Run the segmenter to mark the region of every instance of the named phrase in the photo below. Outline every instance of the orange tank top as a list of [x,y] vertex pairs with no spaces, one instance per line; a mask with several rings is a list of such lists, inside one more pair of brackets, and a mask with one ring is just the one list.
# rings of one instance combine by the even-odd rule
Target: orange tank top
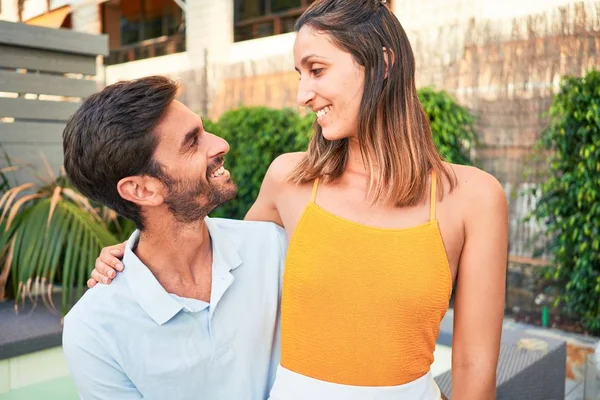
[[288,250],[284,275],[281,317],[281,365],[285,368],[309,377],[335,383],[360,386],[395,386],[410,382],[424,375],[430,370],[440,323],[448,307],[452,288],[452,280],[448,260],[435,214],[436,196],[436,173],[432,172],[430,220],[418,226],[402,229],[377,228],[350,221],[328,212],[315,203],[318,179],[314,183],[312,197],[294,231]]

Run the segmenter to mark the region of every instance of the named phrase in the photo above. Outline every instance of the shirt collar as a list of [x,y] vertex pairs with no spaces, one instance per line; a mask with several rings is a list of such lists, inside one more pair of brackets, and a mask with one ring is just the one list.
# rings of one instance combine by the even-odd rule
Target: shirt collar
[[206,216],[205,221],[212,241],[213,253],[213,271],[217,269],[228,272],[233,270],[242,264],[242,260],[240,257],[236,247],[227,236],[219,227],[215,220],[213,220]]
[[[122,274],[126,279],[134,297],[146,313],[159,325],[165,324],[184,308],[182,303],[178,301],[165,290],[147,267],[141,261],[134,252],[139,240],[140,233],[137,229],[127,241],[123,262],[125,268]],[[211,238],[213,250],[213,276],[215,271],[228,272],[238,267],[242,262],[238,252],[224,233],[220,230],[215,222],[206,217],[205,221]]]

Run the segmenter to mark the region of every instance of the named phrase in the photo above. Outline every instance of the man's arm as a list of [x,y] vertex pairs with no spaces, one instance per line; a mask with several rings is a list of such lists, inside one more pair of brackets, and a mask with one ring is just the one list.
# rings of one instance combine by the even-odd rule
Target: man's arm
[[97,333],[85,323],[74,317],[66,315],[63,333],[63,348],[70,371],[81,399],[86,400],[96,400],[117,399],[130,400],[144,398],[108,351],[108,344],[99,342]]
[[454,329],[452,351],[452,372],[453,400],[491,400],[495,398],[496,370],[499,353],[504,306],[507,259],[508,225],[508,211],[506,198],[502,187],[493,176],[473,168],[469,174],[464,201],[465,207],[465,241],[459,264],[454,312]]

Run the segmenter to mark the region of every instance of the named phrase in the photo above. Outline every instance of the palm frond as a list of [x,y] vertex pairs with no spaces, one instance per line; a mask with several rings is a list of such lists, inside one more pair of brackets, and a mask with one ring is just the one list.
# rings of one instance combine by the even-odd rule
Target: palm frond
[[8,251],[8,254],[4,263],[4,265],[0,273],[0,301],[4,300],[6,296],[6,282],[7,284],[9,274],[11,270],[12,260],[14,252],[14,239],[10,241],[7,250],[3,246],[3,250]]
[[10,211],[6,225],[5,230],[6,231],[9,229],[13,221],[20,209],[22,205],[29,201],[34,199],[43,197],[43,195],[38,193],[28,195],[21,198],[10,207]]
[[2,214],[0,217],[0,225],[2,222],[6,214],[10,209],[10,205],[19,194],[21,192],[31,188],[35,185],[32,183],[27,183],[17,187],[9,189],[3,196],[0,200],[0,208],[4,208]]
[[50,178],[51,182],[55,182],[58,180],[57,179],[46,157],[43,152],[40,151],[40,155],[47,173],[49,178]]
[[[102,248],[114,244],[117,240],[90,201],[72,189],[60,186],[46,187],[38,193],[22,196],[15,201],[17,196],[32,185],[26,184],[12,190],[0,200],[1,215],[0,220],[0,254],[4,256],[5,266],[0,276],[0,285],[10,267],[17,299],[23,301],[29,297],[35,302],[40,295],[47,306],[54,307],[52,293],[55,282],[60,282],[62,289],[62,312],[66,312],[77,298],[82,295],[87,278],[94,266],[95,258]],[[15,304],[18,312],[19,302]]]
[[13,172],[17,170],[18,170],[18,166],[10,166],[6,167],[0,168],[0,173],[3,174],[7,173],[8,172]]
[[62,191],[68,198],[77,204],[82,208],[92,214],[97,220],[101,221],[102,219],[98,213],[98,211],[93,207],[88,198],[70,188],[63,188]]
[[61,197],[60,195],[62,190],[62,186],[57,186],[54,190],[53,194],[51,199],[50,210],[48,214],[47,226],[49,226],[57,204]]

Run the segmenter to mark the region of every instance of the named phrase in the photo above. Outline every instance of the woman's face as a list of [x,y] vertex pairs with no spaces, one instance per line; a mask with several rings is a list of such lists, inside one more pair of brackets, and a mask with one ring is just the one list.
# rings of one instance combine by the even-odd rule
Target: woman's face
[[300,80],[297,97],[299,105],[310,108],[317,116],[317,122],[321,126],[323,135],[328,140],[337,140],[357,136],[358,116],[364,88],[364,70],[354,60],[353,56],[349,53],[341,50],[332,43],[328,34],[319,32],[309,26],[304,25],[298,33],[295,41],[294,48],[295,69],[300,75]]

